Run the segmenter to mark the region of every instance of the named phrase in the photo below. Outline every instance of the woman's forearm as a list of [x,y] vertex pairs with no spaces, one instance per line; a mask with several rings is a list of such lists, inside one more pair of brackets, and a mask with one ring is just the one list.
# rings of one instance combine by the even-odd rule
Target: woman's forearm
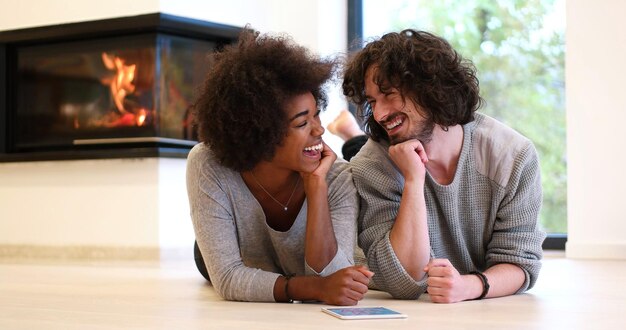
[[334,231],[331,220],[328,202],[328,187],[325,179],[321,178],[305,180],[305,189],[307,197],[307,220],[305,240],[305,259],[308,265],[314,270],[319,273],[330,263],[335,256],[338,248]]

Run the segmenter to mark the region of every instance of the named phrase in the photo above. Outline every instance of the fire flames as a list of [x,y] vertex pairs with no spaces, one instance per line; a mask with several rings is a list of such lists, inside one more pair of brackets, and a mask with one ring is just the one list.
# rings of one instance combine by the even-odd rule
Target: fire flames
[[108,54],[104,52],[102,54],[102,60],[106,68],[115,72],[113,78],[104,82],[109,85],[111,93],[117,112],[108,116],[101,125],[107,127],[130,126],[143,126],[148,115],[148,111],[144,108],[139,108],[138,110],[132,111],[126,108],[124,102],[127,96],[135,92],[136,86],[134,82],[137,66],[134,64],[127,65],[123,59],[117,56]]

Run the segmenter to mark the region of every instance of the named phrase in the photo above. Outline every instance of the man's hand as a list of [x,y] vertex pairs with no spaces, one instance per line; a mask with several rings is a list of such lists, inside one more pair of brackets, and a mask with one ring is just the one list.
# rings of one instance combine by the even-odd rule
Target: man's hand
[[370,271],[364,266],[352,266],[340,270],[327,277],[325,277],[321,289],[321,294],[320,301],[327,304],[338,305],[356,305],[364,296],[368,289],[369,282],[374,273]]
[[389,151],[390,157],[399,169],[406,181],[417,180],[423,183],[426,171],[425,166],[428,160],[425,150],[421,142],[415,139],[411,139],[395,145],[390,146]]
[[482,282],[474,275],[460,275],[448,259],[433,259],[423,270],[429,275],[427,282],[428,286],[427,290],[430,296],[432,302],[439,303],[452,303],[477,298],[482,292]]

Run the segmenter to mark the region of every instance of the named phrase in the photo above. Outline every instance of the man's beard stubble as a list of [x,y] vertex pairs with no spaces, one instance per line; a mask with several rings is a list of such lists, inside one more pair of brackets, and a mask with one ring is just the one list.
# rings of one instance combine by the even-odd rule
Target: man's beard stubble
[[406,136],[401,136],[391,137],[387,135],[391,145],[398,144],[407,141],[411,139],[415,139],[419,141],[424,145],[429,143],[432,139],[433,131],[434,131],[435,123],[430,119],[426,119],[422,124],[422,128],[410,133]]

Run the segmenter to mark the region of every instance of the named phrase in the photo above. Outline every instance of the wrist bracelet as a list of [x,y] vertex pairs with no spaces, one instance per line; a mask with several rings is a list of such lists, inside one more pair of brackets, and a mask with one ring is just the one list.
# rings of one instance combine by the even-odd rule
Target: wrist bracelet
[[285,275],[285,285],[284,289],[286,298],[288,303],[293,303],[294,301],[290,296],[288,291],[289,285],[289,280],[295,275]]
[[487,277],[482,273],[481,272],[473,271],[474,272],[470,272],[470,274],[478,276],[481,281],[483,284],[483,290],[480,296],[479,297],[474,299],[475,300],[480,300],[484,298],[485,298],[489,291],[490,287]]

